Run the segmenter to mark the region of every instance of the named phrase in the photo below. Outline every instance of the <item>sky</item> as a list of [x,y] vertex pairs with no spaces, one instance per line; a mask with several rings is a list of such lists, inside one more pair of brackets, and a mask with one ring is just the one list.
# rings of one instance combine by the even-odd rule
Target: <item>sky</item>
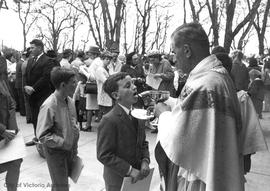
[[[3,9],[1,9],[0,14],[0,24],[5,27],[1,27],[0,34],[0,50],[2,47],[2,45],[7,46],[13,48],[17,50],[22,50],[23,48],[23,44],[22,25],[17,14],[12,10],[11,9],[11,3],[10,5],[10,9],[9,10]],[[171,26],[168,30],[168,38],[170,35],[176,27],[180,25],[182,17],[179,13],[178,9],[180,8],[176,4],[176,8],[172,8],[172,13],[174,16],[171,20],[170,26],[171,24]],[[80,26],[76,35],[76,44],[82,44],[80,40],[84,39],[87,34],[88,26],[87,22],[85,22],[84,26]],[[135,28],[135,24],[136,20],[135,15],[133,18],[129,18],[127,25],[127,29],[129,27]],[[28,43],[27,41],[27,46],[31,40],[35,38],[36,32],[32,31],[31,30],[27,37]],[[92,45],[96,45],[93,39],[90,39],[88,46]],[[126,35],[131,35],[127,38],[128,40],[133,39],[133,34],[130,33]],[[155,22],[150,22],[150,26],[149,31],[151,31],[151,26],[155,25]],[[169,41],[167,41],[167,49],[169,50],[170,48]],[[154,18],[154,12],[151,17]]]
[[[14,49],[18,50],[22,50],[23,48],[23,44],[22,25],[19,20],[17,13],[16,13],[10,9],[10,10],[1,9],[0,14],[0,21],[1,25],[0,36],[0,49],[1,49],[3,45],[14,48]],[[183,13],[182,11],[178,11],[181,9],[180,5],[176,5],[176,6],[172,8],[172,11],[174,16],[171,21],[170,24],[171,26],[168,31],[168,37],[172,33],[175,28],[180,25],[182,21]],[[245,50],[246,54],[253,54],[258,52],[258,45],[255,34],[250,40],[250,42]],[[87,28],[84,28],[87,26],[81,26],[77,35],[77,43],[80,43],[80,38],[82,38],[87,35],[86,34]],[[33,39],[35,35],[32,30],[28,36],[28,40]],[[167,41],[167,49],[169,49],[169,41]],[[94,45],[93,41],[88,44]],[[221,45],[222,44],[222,40],[220,40]],[[28,46],[29,41],[27,43]]]
[[12,11],[8,11],[3,9],[3,10],[0,11],[0,21],[1,25],[0,36],[0,40],[1,46],[2,48],[2,44],[11,47],[15,49],[20,50],[23,48],[23,43],[22,26],[16,13]]

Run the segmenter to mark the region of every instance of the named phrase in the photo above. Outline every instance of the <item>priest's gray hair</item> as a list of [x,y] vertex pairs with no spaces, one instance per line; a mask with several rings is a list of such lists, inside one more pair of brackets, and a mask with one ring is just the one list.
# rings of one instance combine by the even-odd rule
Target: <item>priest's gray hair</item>
[[190,23],[186,23],[177,28],[176,29],[172,34],[171,36],[172,40],[174,40],[176,48],[177,47],[178,47],[182,44],[196,44],[196,46],[200,46],[205,49],[209,51],[209,40],[207,35],[201,24],[194,22]]

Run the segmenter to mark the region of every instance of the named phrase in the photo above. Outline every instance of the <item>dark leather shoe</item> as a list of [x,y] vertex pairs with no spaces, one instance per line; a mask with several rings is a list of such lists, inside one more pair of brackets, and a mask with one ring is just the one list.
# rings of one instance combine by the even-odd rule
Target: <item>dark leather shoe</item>
[[37,138],[33,138],[33,139],[25,144],[27,146],[32,146],[36,145],[37,141],[38,142]]
[[36,144],[33,140],[28,142],[24,145],[29,146],[34,146]]

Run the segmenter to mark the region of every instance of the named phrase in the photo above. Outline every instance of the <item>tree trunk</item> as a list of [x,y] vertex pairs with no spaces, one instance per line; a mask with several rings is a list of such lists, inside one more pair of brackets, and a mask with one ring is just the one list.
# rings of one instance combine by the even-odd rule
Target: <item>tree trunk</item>
[[230,52],[230,48],[234,37],[233,38],[232,34],[225,34],[224,47],[224,49],[228,52]]
[[[269,14],[270,6],[270,0],[267,0],[265,9],[263,17],[262,26],[263,27],[258,26],[261,24],[258,22],[256,26],[255,22],[253,23],[257,33],[259,46],[259,55],[263,55],[264,53],[264,41],[265,35],[267,24]],[[259,13],[257,13],[257,17],[260,17]],[[260,21],[258,19],[256,20]]]
[[259,49],[259,55],[264,55],[264,35],[258,35]]
[[75,26],[76,28],[76,23],[75,22],[77,21],[72,21],[74,22],[72,28],[72,52],[74,52],[75,42],[75,38],[76,30]]
[[255,1],[252,6],[252,8],[249,12],[244,18],[236,27],[233,31],[232,28],[232,27],[234,15],[236,4],[236,0],[232,0],[229,4],[229,0],[226,0],[227,5],[226,6],[226,12],[227,18],[226,25],[224,42],[224,46],[225,50],[229,52],[231,44],[234,38],[239,32],[246,24],[248,22],[253,22],[256,15],[256,12],[260,4],[261,0],[255,0]]
[[225,34],[224,41],[224,47],[227,52],[230,52],[230,47],[233,39],[232,30],[232,26],[234,14],[235,9],[236,5],[236,0],[232,0],[230,4],[229,1],[230,0],[226,0],[226,13],[227,17],[226,24]]
[[124,11],[124,15],[123,19],[124,27],[124,46],[125,54],[126,56],[128,52],[127,43],[127,26],[126,21],[127,23],[127,13],[125,9]]
[[143,26],[142,41],[142,50],[141,54],[144,55],[145,53],[146,39],[146,32],[147,30],[145,24],[145,17],[143,20]]
[[27,36],[26,32],[25,25],[23,25],[23,49],[25,52],[26,48],[26,34]]
[[246,38],[246,36],[250,30],[253,24],[253,22],[249,22],[248,26],[247,27],[241,36],[239,40],[237,49],[242,50],[243,50],[244,46],[243,46],[245,38]]
[[113,44],[113,46],[116,46],[112,48],[119,51],[119,47],[121,30],[121,25],[123,17],[123,10],[125,6],[124,5],[123,0],[117,0],[117,2],[115,6],[115,14],[114,23],[112,23],[111,14],[109,10],[110,10],[108,6],[107,0],[100,0],[101,5],[102,9],[103,20],[104,26],[105,42],[105,46],[107,49],[111,49]]
[[185,25],[186,21],[186,0],[183,0],[183,5],[184,17],[183,22]]
[[53,39],[53,44],[52,48],[57,54],[58,50],[58,35],[54,33],[53,37],[52,41]]
[[218,46],[219,44],[219,31],[218,16],[218,9],[216,5],[216,0],[212,0],[212,15],[211,19],[212,21],[213,37],[213,46]]

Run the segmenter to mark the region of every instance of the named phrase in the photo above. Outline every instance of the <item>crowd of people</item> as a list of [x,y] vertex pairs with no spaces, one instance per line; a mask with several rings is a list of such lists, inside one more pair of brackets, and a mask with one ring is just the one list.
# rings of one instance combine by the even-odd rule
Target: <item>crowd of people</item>
[[[270,56],[263,59],[247,58],[239,49],[228,53],[222,46],[214,47],[210,53],[209,40],[202,26],[197,23],[188,23],[177,28],[171,36],[172,55],[166,55],[154,50],[145,55],[134,52],[120,56],[118,49],[112,48],[102,50],[92,45],[87,52],[79,51],[75,53],[69,48],[58,54],[50,50],[45,53],[43,42],[37,39],[32,40],[28,48],[17,61],[14,55],[10,54],[0,56],[0,94],[1,98],[0,129],[0,140],[11,141],[17,133],[8,131],[12,129],[18,131],[15,115],[16,109],[22,116],[26,116],[26,123],[33,123],[34,137],[26,146],[41,145],[43,154],[46,159],[52,181],[54,191],[68,190],[68,179],[73,161],[77,158],[79,131],[91,132],[94,121],[99,123],[97,131],[97,158],[104,166],[104,179],[106,191],[120,191],[124,176],[131,176],[134,183],[148,176],[150,160],[148,144],[145,134],[145,128],[150,125],[148,121],[140,121],[129,114],[134,107],[148,108],[145,102],[148,90],[164,90],[170,92],[170,97],[167,101],[155,104],[154,114],[158,119],[158,126],[152,133],[157,133],[157,144],[155,150],[155,156],[159,166],[160,177],[165,181],[165,187],[160,188],[169,191],[213,191],[217,190],[232,191],[244,191],[244,176],[250,169],[251,161],[250,156],[258,151],[267,149],[258,118],[263,118],[262,111],[270,112]],[[8,191],[14,190],[19,177],[19,170],[22,159],[0,164],[0,172],[8,171],[6,180]],[[149,76],[160,81],[157,87],[153,87],[148,81]],[[143,97],[137,95],[144,91]]]

